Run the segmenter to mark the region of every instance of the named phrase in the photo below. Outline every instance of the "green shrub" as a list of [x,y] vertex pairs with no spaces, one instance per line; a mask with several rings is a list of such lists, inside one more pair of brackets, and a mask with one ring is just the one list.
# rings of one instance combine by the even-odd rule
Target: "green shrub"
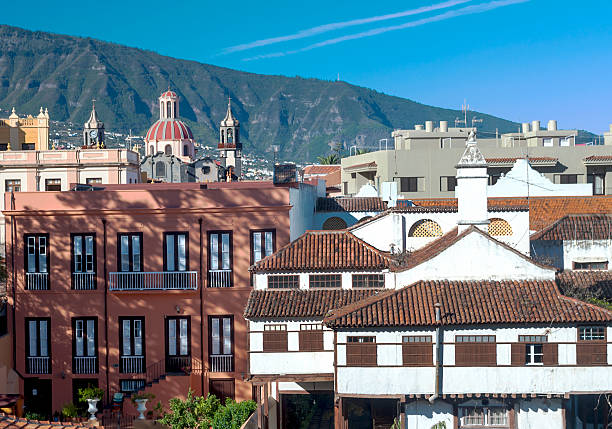
[[170,412],[165,414],[160,420],[161,423],[175,429],[209,429],[212,423],[215,414],[221,405],[219,399],[214,396],[209,394],[205,399],[203,396],[194,396],[190,389],[187,397],[184,401],[179,398],[172,398],[169,403],[170,407]]
[[78,407],[71,402],[64,405],[61,412],[62,416],[69,418],[74,418],[78,417],[79,412],[78,411]]
[[33,420],[42,421],[47,420],[47,417],[40,413],[36,412],[26,412],[24,415],[25,418],[29,420]]
[[104,395],[104,391],[97,387],[89,386],[78,390],[80,401],[85,402],[89,399],[96,399],[101,400]]
[[213,421],[213,429],[239,429],[242,425],[249,417],[253,413],[257,407],[255,402],[251,400],[243,401],[239,403],[227,398],[225,406],[221,407],[215,415]]

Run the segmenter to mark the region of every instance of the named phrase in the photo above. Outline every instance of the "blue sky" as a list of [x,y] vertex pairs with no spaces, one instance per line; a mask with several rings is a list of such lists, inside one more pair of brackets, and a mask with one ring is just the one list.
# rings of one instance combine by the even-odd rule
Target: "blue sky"
[[518,121],[557,119],[562,128],[581,128],[600,133],[607,130],[612,120],[612,2],[605,0],[568,1],[562,0],[421,0],[376,2],[360,0],[310,0],[306,2],[268,1],[165,1],[151,0],[147,2],[110,0],[93,2],[63,0],[50,7],[48,1],[30,0],[26,9],[46,11],[38,17],[29,13],[0,16],[0,22],[29,29],[91,37],[151,50],[167,55],[258,73],[336,79],[339,73],[341,80],[436,106],[460,108],[465,98],[473,109]]

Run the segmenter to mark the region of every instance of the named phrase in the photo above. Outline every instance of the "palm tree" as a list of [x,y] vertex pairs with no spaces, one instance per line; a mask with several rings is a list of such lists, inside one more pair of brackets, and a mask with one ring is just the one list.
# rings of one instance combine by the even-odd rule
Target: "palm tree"
[[339,164],[340,160],[340,157],[336,154],[329,154],[331,155],[323,156],[319,156],[317,159],[320,164],[325,165],[330,165]]

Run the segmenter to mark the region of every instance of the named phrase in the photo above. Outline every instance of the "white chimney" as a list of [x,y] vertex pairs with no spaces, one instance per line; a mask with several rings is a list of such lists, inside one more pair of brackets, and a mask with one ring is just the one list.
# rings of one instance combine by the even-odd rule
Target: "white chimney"
[[524,123],[522,123],[522,133],[525,134],[529,132],[530,130],[530,124],[526,122]]
[[425,127],[421,124],[415,124],[415,130],[423,130],[424,128]]
[[547,127],[548,131],[556,131],[557,129],[557,121],[555,120],[550,120],[548,121],[548,125]]
[[532,131],[539,131],[540,129],[540,122],[539,120],[535,120],[533,121],[532,122]]
[[433,121],[426,121],[425,125],[426,131],[427,132],[433,132]]
[[440,132],[448,132],[448,121],[440,121]]
[[458,222],[459,233],[473,225],[486,232],[489,221],[487,202],[487,187],[488,183],[487,164],[485,159],[478,147],[476,142],[475,133],[471,132],[466,144],[466,148],[456,167],[457,171],[456,178],[457,184],[455,190],[455,195],[458,201]]

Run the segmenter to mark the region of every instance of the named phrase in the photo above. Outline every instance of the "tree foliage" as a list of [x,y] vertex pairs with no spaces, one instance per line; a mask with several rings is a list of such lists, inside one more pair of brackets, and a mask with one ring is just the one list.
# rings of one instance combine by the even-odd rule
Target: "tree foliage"
[[320,164],[325,165],[332,165],[339,164],[340,162],[340,157],[336,154],[329,154],[331,155],[323,156],[319,156],[317,159]]
[[221,407],[215,415],[212,424],[213,429],[239,429],[242,425],[256,409],[256,402],[249,400],[238,403],[233,400],[228,398],[224,407]]

